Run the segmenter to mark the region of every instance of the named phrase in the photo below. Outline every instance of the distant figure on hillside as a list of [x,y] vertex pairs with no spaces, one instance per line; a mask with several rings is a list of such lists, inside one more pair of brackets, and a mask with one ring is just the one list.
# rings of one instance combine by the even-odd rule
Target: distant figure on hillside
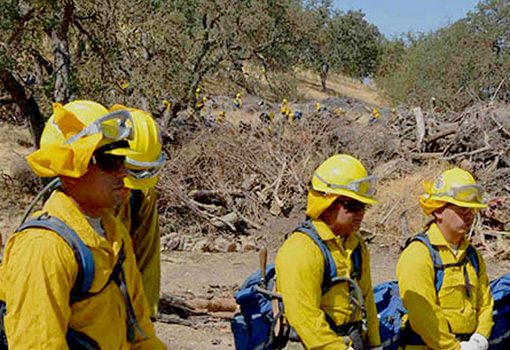
[[425,232],[410,238],[398,262],[397,271],[400,293],[404,305],[408,312],[408,320],[404,332],[404,343],[401,348],[405,350],[450,349],[471,350],[487,350],[489,346],[488,341],[493,324],[493,302],[485,264],[481,255],[465,236],[470,232],[477,210],[488,207],[482,202],[483,190],[470,173],[459,168],[454,168],[443,172],[434,183],[424,182],[426,193],[420,197],[420,204],[424,214],[432,216],[432,221],[428,224]]
[[391,108],[391,122],[395,122],[397,119],[396,110],[395,108]]
[[301,120],[302,116],[302,113],[298,111],[294,111],[289,113],[289,121],[291,124],[297,121]]
[[334,111],[335,116],[339,117],[340,116],[344,115],[345,113],[345,111],[340,107],[336,107]]
[[378,108],[374,108],[371,114],[371,117],[369,121],[371,123],[373,123],[379,120],[380,118],[380,113]]
[[242,96],[241,92],[238,92],[235,97],[233,102],[235,107],[235,108],[240,109],[242,108],[242,101],[241,96]]
[[316,113],[320,113],[326,111],[326,107],[324,106],[319,102],[317,102],[316,105]]
[[39,177],[60,177],[61,187],[53,191],[43,208],[21,226],[7,242],[1,267],[0,299],[5,303],[4,329],[9,349],[75,349],[79,350],[114,349],[167,349],[155,335],[155,331],[150,319],[150,310],[128,230],[112,212],[127,199],[130,191],[123,183],[127,176],[126,157],[134,159],[141,154],[132,147],[144,140],[144,123],[135,119],[128,109],[118,109],[111,112],[101,105],[92,101],[74,101],[63,106],[57,103],[53,105],[53,125],[47,124],[42,136],[52,140],[46,143],[41,142],[41,148],[26,157],[30,166]]
[[200,116],[200,113],[204,108],[207,101],[207,99],[206,97],[202,97],[199,101],[198,99],[195,106],[195,111],[198,116]]
[[285,97],[282,102],[282,104],[280,110],[280,114],[285,117],[289,117],[291,112],[289,107],[288,105],[288,101]]

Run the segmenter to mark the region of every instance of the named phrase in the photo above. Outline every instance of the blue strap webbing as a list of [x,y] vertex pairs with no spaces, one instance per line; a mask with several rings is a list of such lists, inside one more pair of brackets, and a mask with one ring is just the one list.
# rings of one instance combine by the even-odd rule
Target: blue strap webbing
[[426,233],[421,233],[416,235],[410,239],[406,246],[415,241],[418,241],[422,243],[428,248],[432,261],[435,272],[435,287],[437,293],[440,290],[443,282],[444,274],[444,269],[440,255],[438,250],[434,247],[432,245]]
[[60,219],[54,216],[50,216],[45,213],[38,217],[34,218],[28,220],[15,231],[18,232],[30,228],[43,228],[55,232],[62,238],[63,238],[72,249],[78,264],[78,274],[77,279],[73,288],[73,292],[71,296],[71,302],[75,301],[81,295],[87,294],[91,286],[94,279],[95,269],[95,265],[91,251],[83,242],[73,229],[72,229]]
[[314,226],[311,222],[307,220],[301,223],[295,230],[306,234],[315,242],[320,249],[324,258],[324,271],[323,280],[321,288],[323,295],[330,287],[330,285],[333,278],[336,277],[336,265],[332,255],[329,249],[322,239],[319,236]]
[[[79,236],[64,222],[58,218],[45,213],[38,217],[28,220],[15,231],[18,232],[30,228],[41,228],[53,231],[66,241],[73,251],[78,264],[78,275],[75,284],[71,293],[71,303],[72,303],[90,295],[89,291],[94,279],[95,269],[95,265],[91,251],[83,242]],[[143,339],[149,338],[142,330],[137,320],[128,290],[123,265],[125,257],[123,245],[119,254],[119,259],[115,266],[109,279],[114,281],[124,295],[128,317],[127,323],[128,325],[128,339],[131,343],[135,343],[135,332],[139,333]],[[108,282],[99,293],[108,285]]]
[[464,272],[467,295],[471,296],[471,288],[467,271],[465,264],[469,261],[475,269],[477,275],[479,275],[479,262],[477,253],[473,246],[469,245],[466,251],[466,257],[458,263],[443,265],[438,249],[432,245],[427,234],[425,233],[421,233],[410,238],[406,244],[406,248],[411,242],[418,241],[426,245],[429,251],[433,264],[435,272],[435,286],[436,292],[439,292],[442,286],[445,268],[464,265]]
[[351,254],[352,266],[351,275],[351,279],[359,281],[361,277],[362,267],[362,248],[361,244],[358,244]]
[[[337,276],[336,271],[336,264],[330,251],[325,242],[319,236],[312,222],[308,220],[306,220],[299,225],[294,231],[305,233],[315,242],[320,249],[323,255],[325,264],[324,269],[323,283],[321,287],[323,294],[330,288],[332,279]],[[350,278],[357,280],[361,277],[362,256],[361,245],[360,243],[353,251],[351,255],[352,267]]]

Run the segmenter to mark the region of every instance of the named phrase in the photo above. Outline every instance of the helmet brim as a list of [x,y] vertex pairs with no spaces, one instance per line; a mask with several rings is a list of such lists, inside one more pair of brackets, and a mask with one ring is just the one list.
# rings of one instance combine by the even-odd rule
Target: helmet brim
[[484,203],[474,202],[468,202],[457,200],[453,198],[446,198],[432,195],[430,199],[437,201],[437,202],[441,202],[453,204],[459,207],[474,208],[475,208],[481,209],[489,207]]
[[329,193],[339,196],[343,196],[351,198],[361,202],[365,204],[378,204],[379,202],[376,198],[372,197],[364,196],[352,191],[345,189],[336,189],[334,190]]

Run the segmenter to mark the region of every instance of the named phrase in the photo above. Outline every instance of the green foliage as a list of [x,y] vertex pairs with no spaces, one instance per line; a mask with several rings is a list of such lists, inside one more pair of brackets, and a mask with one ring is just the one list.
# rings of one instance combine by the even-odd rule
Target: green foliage
[[509,89],[507,84],[497,92],[498,85],[510,74],[510,47],[508,43],[510,32],[510,9],[506,0],[487,0],[479,3],[477,10],[469,14],[466,19],[462,19],[447,27],[428,34],[409,36],[405,39],[397,39],[383,43],[383,53],[378,72],[378,84],[393,101],[428,107],[430,99],[434,97],[441,107],[459,110],[478,100],[487,100],[493,97],[507,97]]
[[380,43],[382,38],[378,28],[364,20],[364,14],[360,11],[350,11],[345,14],[336,13],[332,18],[326,30],[326,36],[330,45],[330,49],[328,55],[328,59],[333,68],[350,76],[360,78],[368,76],[373,73],[375,73],[380,51]]
[[228,80],[236,91],[241,87],[254,94],[268,88],[262,84],[255,84],[248,73],[252,71],[262,74],[253,80],[266,81],[275,100],[295,95],[297,90],[293,71],[296,65],[319,67],[325,60],[333,69],[355,76],[366,76],[375,70],[380,35],[375,27],[366,22],[361,12],[335,13],[332,0],[140,0],[130,0],[90,0],[86,1],[66,0],[0,0],[0,45],[5,52],[1,57],[22,81],[28,76],[35,76],[35,83],[29,87],[47,114],[57,85],[53,34],[63,23],[65,4],[74,4],[73,18],[64,36],[69,48],[70,67],[68,79],[73,99],[79,98],[97,100],[109,105],[119,102],[154,110],[163,99],[173,99],[180,109],[195,105],[195,89],[214,75]]
[[380,51],[380,44],[382,37],[377,28],[366,21],[361,11],[350,11],[346,13],[334,10],[331,1],[325,0],[321,1],[310,1],[306,3],[302,23],[306,29],[305,34],[298,43],[300,62],[308,67],[314,67],[319,72],[323,63],[327,63],[333,71],[341,72],[352,77],[361,78],[375,73]]

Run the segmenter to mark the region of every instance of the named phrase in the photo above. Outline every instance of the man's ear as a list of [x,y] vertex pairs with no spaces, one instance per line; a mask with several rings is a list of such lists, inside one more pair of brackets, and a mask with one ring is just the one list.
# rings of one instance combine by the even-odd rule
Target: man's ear
[[442,220],[442,215],[446,206],[443,206],[443,207],[436,209],[432,214],[436,219],[438,221]]

